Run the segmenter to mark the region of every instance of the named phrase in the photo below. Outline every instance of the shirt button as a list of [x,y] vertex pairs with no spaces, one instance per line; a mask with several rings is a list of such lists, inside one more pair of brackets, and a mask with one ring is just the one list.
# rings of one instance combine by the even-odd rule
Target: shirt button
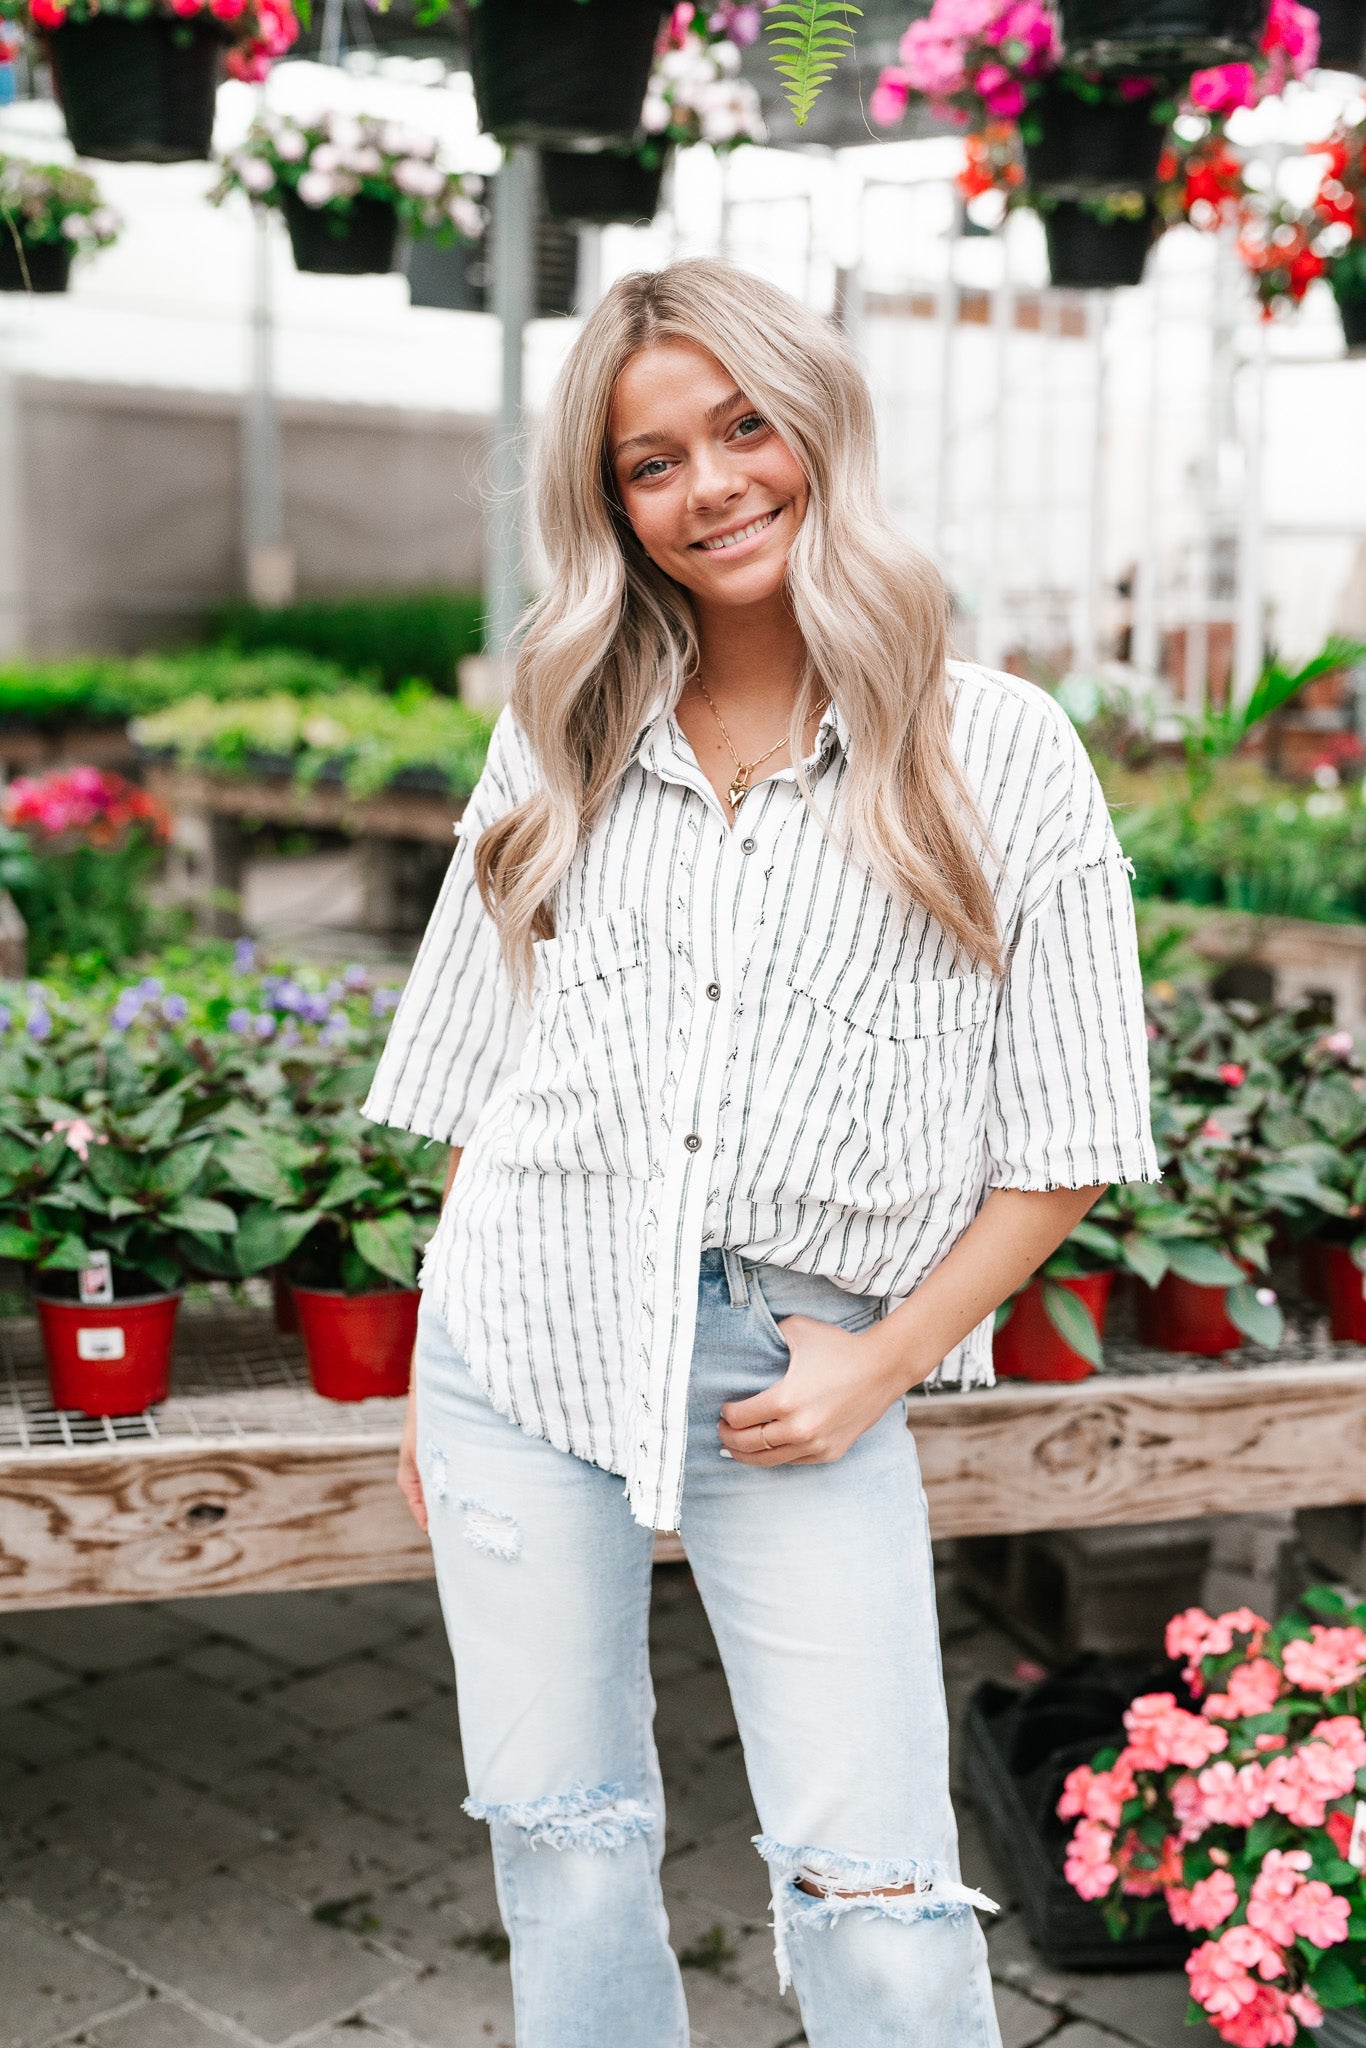
[[705,992],[708,998],[713,1001],[720,1000],[721,990],[719,984],[712,982],[707,985]]
[[700,1135],[696,1133],[689,1133],[684,1140],[685,1149],[695,1153],[701,1148],[702,1140]]
[[747,855],[753,853],[756,849],[757,841],[752,837],[747,837],[741,841],[741,851]]

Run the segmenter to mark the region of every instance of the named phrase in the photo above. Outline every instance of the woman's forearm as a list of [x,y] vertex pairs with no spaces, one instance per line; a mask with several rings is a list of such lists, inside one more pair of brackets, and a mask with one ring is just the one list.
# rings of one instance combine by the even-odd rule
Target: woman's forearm
[[443,1190],[442,1203],[443,1209],[445,1200],[449,1194],[462,1156],[463,1147],[457,1146],[452,1146]]
[[894,1379],[908,1390],[926,1377],[967,1333],[1032,1276],[1105,1190],[1103,1186],[1048,1191],[992,1190],[972,1224],[938,1266],[899,1307],[865,1334],[872,1346],[884,1354]]

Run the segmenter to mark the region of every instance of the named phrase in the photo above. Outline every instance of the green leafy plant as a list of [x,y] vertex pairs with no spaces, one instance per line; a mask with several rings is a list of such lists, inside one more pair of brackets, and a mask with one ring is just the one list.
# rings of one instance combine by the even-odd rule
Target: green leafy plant
[[131,659],[96,657],[60,662],[23,662],[0,667],[0,725],[47,728],[77,724],[122,724],[132,717],[149,714],[195,695],[220,701],[276,695],[323,696],[344,688],[363,688],[368,678],[301,650],[274,648],[249,653],[228,646]]
[[853,46],[854,34],[851,18],[858,18],[863,10],[845,0],[771,0],[766,10],[768,18],[767,37],[771,58],[781,78],[796,124],[804,127],[821,89]]
[[216,610],[208,620],[209,629],[225,646],[246,654],[269,649],[293,649],[339,665],[353,676],[373,672],[391,689],[414,677],[427,680],[436,690],[454,694],[459,661],[483,648],[484,602],[478,593],[435,590],[308,601],[276,609],[236,603]]
[[1235,703],[1231,692],[1223,705],[1206,705],[1200,714],[1184,718],[1183,739],[1191,797],[1195,801],[1209,789],[1218,763],[1233,756],[1258,724],[1285,705],[1310,681],[1366,659],[1366,645],[1333,636],[1316,656],[1297,670],[1286,669],[1275,656],[1269,657],[1246,704]]

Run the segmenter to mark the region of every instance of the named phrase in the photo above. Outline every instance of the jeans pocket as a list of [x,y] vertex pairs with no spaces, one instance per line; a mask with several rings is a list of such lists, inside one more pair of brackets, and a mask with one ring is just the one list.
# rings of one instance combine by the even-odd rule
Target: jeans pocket
[[[791,1276],[799,1298],[792,1306],[779,1308],[779,1315],[806,1314],[855,1334],[864,1331],[880,1318],[882,1299],[848,1295],[815,1276]],[[750,1304],[762,1329],[785,1355],[790,1350],[779,1328],[777,1318],[766,1297],[757,1268],[745,1268]],[[812,1297],[809,1303],[801,1300],[802,1282],[807,1282]]]

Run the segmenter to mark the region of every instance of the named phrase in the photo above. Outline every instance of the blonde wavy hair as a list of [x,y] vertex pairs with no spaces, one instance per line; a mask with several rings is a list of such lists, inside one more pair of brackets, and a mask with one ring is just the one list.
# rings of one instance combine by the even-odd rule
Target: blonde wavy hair
[[845,844],[897,898],[917,903],[979,967],[998,973],[1001,945],[984,864],[991,860],[990,838],[952,748],[946,658],[949,603],[939,572],[888,522],[877,488],[873,408],[865,379],[838,332],[779,288],[718,260],[692,259],[618,280],[586,321],[552,393],[539,444],[535,505],[550,577],[526,618],[508,703],[539,765],[541,789],[483,832],[475,848],[476,876],[515,985],[525,991],[532,976],[533,940],[553,936],[552,897],[585,833],[612,798],[660,686],[675,699],[698,664],[699,644],[689,595],[646,556],[619,503],[606,445],[609,411],[617,377],[637,351],[663,340],[685,340],[711,352],[796,456],[808,479],[809,505],[789,553],[786,584],[808,656],[793,707],[789,745],[803,797],[812,793],[800,765],[807,719],[827,692],[846,721],[850,742],[842,792]]

